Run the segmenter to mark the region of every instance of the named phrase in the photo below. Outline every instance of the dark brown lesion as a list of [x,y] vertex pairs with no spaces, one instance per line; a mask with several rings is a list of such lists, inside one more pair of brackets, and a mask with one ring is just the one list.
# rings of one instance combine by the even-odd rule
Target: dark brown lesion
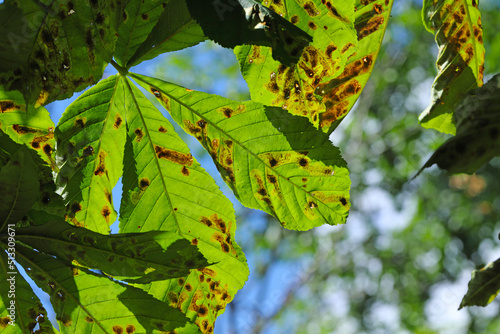
[[187,153],[183,153],[165,148],[155,145],[155,152],[158,158],[168,160],[181,165],[187,166],[191,166],[193,163],[193,158],[191,154]]

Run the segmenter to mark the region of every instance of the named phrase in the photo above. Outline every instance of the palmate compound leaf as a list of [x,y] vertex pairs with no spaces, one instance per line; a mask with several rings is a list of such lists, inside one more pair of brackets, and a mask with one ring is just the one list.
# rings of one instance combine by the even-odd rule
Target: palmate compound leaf
[[[17,152],[13,153],[9,161],[0,168],[0,231],[5,232],[10,224],[15,224],[19,219],[23,218],[33,205],[39,196],[39,189],[40,185],[38,181],[37,168],[31,156],[28,148],[21,146]],[[3,141],[10,138],[1,135],[0,148],[3,146]]]
[[240,64],[240,69],[248,85],[253,100],[268,105],[282,107],[294,115],[305,116],[316,126],[327,132],[331,133],[355,103],[366,83],[374,65],[387,24],[393,1],[321,1],[280,0],[264,3],[299,27],[313,36],[313,43],[305,49],[300,59],[296,65],[288,67],[270,59],[270,48],[258,46],[244,46],[235,48],[235,52]]
[[283,226],[289,229],[304,230],[325,224],[340,224],[345,222],[350,205],[349,200],[350,181],[346,164],[342,158],[339,149],[332,145],[326,134],[319,133],[305,118],[290,115],[280,108],[267,107],[255,102],[240,102],[229,100],[219,96],[189,90],[167,82],[140,75],[132,74],[139,84],[154,94],[170,113],[176,122],[182,126],[187,132],[197,138],[211,155],[225,181],[232,189],[237,197],[245,206],[265,211],[277,217]]
[[457,134],[441,145],[426,163],[419,172],[426,168],[431,166],[436,163],[441,169],[444,169],[451,173],[466,173],[471,174],[496,156],[500,156],[500,75],[496,75],[483,86],[478,88],[465,97],[453,114],[453,122],[457,127]]
[[[115,44],[117,28],[121,20],[121,8],[123,1],[116,0],[102,1],[71,0],[51,1],[47,0],[35,1],[5,0],[0,6],[0,18],[4,23],[0,28],[0,34],[9,40],[2,51],[3,59],[7,54],[10,59],[19,59],[5,67],[0,74],[0,82],[7,90],[20,90],[27,99],[28,104],[42,105],[53,100],[66,98],[90,85],[95,83],[101,78],[106,64],[111,58]],[[20,9],[13,15],[3,9],[14,6]],[[15,23],[19,25],[18,29],[10,30]],[[23,12],[19,20],[19,10]]]
[[205,35],[222,46],[232,48],[238,45],[263,45],[273,47],[273,58],[287,65],[296,63],[305,47],[312,41],[311,37],[301,29],[295,26],[279,15],[280,13],[268,8],[253,0],[217,0],[213,1],[201,0],[186,0],[190,12],[203,29]]
[[180,334],[189,333],[198,333],[197,328],[180,312],[139,289],[113,280],[106,276],[93,273],[85,269],[69,266],[54,258],[17,244],[16,249],[16,260],[21,264],[28,274],[41,289],[50,295],[50,301],[54,309],[61,333],[72,333],[76,334],[87,333],[91,334],[142,333],[166,333],[173,331]]
[[170,0],[167,4],[156,25],[147,37],[137,49],[126,64],[127,67],[135,66],[143,61],[151,59],[162,53],[180,50],[198,44],[206,39],[202,29],[191,16],[185,0]]
[[[0,279],[2,283],[0,286],[0,334],[17,334],[32,333],[35,327],[39,326],[40,332],[49,334],[56,333],[48,317],[45,309],[36,295],[28,283],[20,273],[14,261],[8,258],[6,251],[9,249],[8,242],[8,237],[2,236],[0,243]],[[13,321],[14,325],[9,325],[9,321]]]
[[26,105],[22,92],[16,91],[5,91],[0,85],[0,130],[6,134],[17,143],[21,144],[25,144],[36,150],[42,159],[48,163],[54,169],[56,169],[54,154],[55,141],[54,136],[54,123],[51,119],[48,111],[42,107],[35,107]]
[[466,306],[486,306],[493,301],[500,291],[500,259],[498,259],[479,270],[474,270],[472,273],[472,277],[468,285],[468,290],[461,302],[459,309],[460,309]]
[[93,231],[105,234],[109,233],[109,225],[116,220],[116,213],[112,204],[112,190],[122,173],[123,153],[126,135],[124,110],[123,103],[125,96],[124,88],[122,82],[118,76],[112,76],[100,82],[83,94],[67,108],[60,119],[55,132],[57,139],[57,156],[63,164],[60,169],[57,181],[62,188],[62,194],[67,204],[67,220],[77,226],[83,226]]
[[63,221],[53,221],[40,226],[21,228],[16,230],[16,239],[39,251],[56,257],[61,261],[90,269],[99,269],[105,274],[121,281],[140,283],[148,283],[152,281],[182,277],[189,274],[190,269],[203,268],[209,264],[195,246],[175,232],[153,231],[142,233],[123,233],[112,235],[104,235],[85,229],[75,227]]
[[195,322],[203,333],[213,332],[216,317],[224,312],[225,307],[234,297],[237,291],[243,287],[249,273],[245,257],[235,240],[236,223],[232,204],[222,193],[211,176],[199,165],[189,152],[187,145],[181,140],[170,123],[150,101],[128,79],[122,78],[127,89],[124,105],[126,109],[127,144],[125,150],[123,180],[123,194],[120,209],[120,232],[143,232],[155,230],[175,232],[188,240],[195,245],[210,263],[216,263],[201,269],[191,271],[188,275],[176,279],[154,282],[147,285],[133,285],[143,289],[155,297],[182,311],[188,318]]
[[485,52],[482,36],[481,19],[477,1],[473,0],[425,0],[422,12],[424,23],[429,31],[436,35],[436,42],[439,47],[439,53],[437,61],[438,74],[432,88],[432,101],[428,108],[422,112],[419,118],[421,125],[427,128],[432,128],[444,133],[455,134],[456,128],[452,118],[455,108],[461,101],[466,93],[483,85],[484,58]]

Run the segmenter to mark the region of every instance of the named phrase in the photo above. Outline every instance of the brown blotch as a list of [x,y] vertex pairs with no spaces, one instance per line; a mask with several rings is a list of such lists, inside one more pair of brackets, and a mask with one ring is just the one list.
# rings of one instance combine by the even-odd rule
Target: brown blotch
[[299,161],[299,165],[303,167],[307,166],[308,162],[305,158],[301,158]]
[[347,202],[346,198],[342,197],[341,199],[340,197],[340,203],[344,206],[348,205],[347,204]]
[[226,118],[230,118],[231,117],[233,112],[234,112],[234,110],[228,107],[224,107],[226,108],[222,108],[221,112],[223,113]]
[[136,330],[135,326],[131,324],[129,325],[127,325],[126,330],[127,334],[131,334],[135,332]]
[[136,141],[139,142],[143,139],[144,135],[141,129],[140,130],[139,128],[135,130],[134,133],[136,136]]
[[98,176],[102,176],[106,171],[105,162],[106,152],[102,151],[99,154],[99,163],[95,171],[94,170],[94,175]]
[[106,189],[108,188],[104,188],[104,193],[108,202],[111,203],[112,203],[112,194],[111,192]]
[[0,112],[3,113],[16,111],[21,109],[21,106],[16,104],[11,101],[0,101]]
[[73,203],[70,208],[71,214],[73,214],[73,215],[82,210],[82,207],[80,203]]
[[208,217],[202,216],[201,220],[200,221],[207,226],[210,227],[214,224],[212,222]]
[[291,19],[290,20],[292,24],[297,24],[299,20],[299,16],[297,15],[292,15]]
[[190,166],[191,166],[193,162],[193,158],[191,154],[182,153],[158,146],[156,144],[155,149],[155,151],[159,159],[165,159],[181,165]]
[[191,240],[191,244],[196,245],[198,244],[198,239],[194,238]]
[[123,327],[119,326],[120,325],[116,325],[112,327],[113,332],[117,334],[123,334]]
[[150,87],[150,90],[156,98],[161,98],[162,95],[160,91],[153,87]]
[[362,21],[355,26],[357,33],[359,41],[360,40],[378,30],[384,22],[384,17],[382,16],[375,16],[373,17],[367,21]]
[[311,29],[315,30],[317,29],[317,25],[312,21],[309,21],[308,23],[308,27]]
[[162,126],[160,126],[158,130],[159,132],[166,133],[167,131],[167,129]]
[[150,180],[147,178],[141,178],[139,182],[139,186],[141,190],[145,190],[150,184]]
[[277,182],[277,178],[273,175],[268,175],[267,177],[270,183],[276,184],[275,183]]
[[21,135],[29,133],[39,133],[39,131],[35,129],[29,127],[23,126],[16,124],[15,123],[12,127],[14,131]]
[[123,121],[121,117],[117,114],[115,117],[115,121],[113,125],[114,128],[117,129],[120,127]]
[[183,286],[185,282],[184,278],[179,278],[177,282],[178,282],[178,285]]
[[374,4],[373,7],[373,11],[374,9],[375,13],[380,14],[383,12],[383,8],[382,5],[378,4]]
[[313,17],[317,15],[318,11],[313,2],[310,1],[305,4],[304,5],[303,7],[306,11],[309,16]]
[[108,222],[109,223],[111,212],[110,208],[106,205],[106,207],[105,205],[101,211],[101,215],[105,218],[106,222]]
[[[203,268],[201,269],[197,269],[201,272],[209,276],[214,277],[216,276],[216,272],[214,270],[207,268]],[[207,278],[207,282],[209,282],[209,278]]]
[[185,166],[183,166],[181,172],[184,176],[189,176],[190,174],[189,168],[188,170]]
[[189,292],[193,291],[192,290],[192,287],[189,283],[185,285],[185,289]]

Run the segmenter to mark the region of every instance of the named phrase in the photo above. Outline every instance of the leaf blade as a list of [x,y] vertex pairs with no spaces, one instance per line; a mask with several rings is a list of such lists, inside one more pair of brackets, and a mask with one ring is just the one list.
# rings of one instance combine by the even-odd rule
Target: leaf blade
[[179,309],[197,324],[201,331],[205,332],[214,326],[216,317],[223,312],[226,305],[243,285],[248,276],[245,256],[235,240],[236,223],[232,204],[221,192],[211,177],[196,161],[191,155],[187,146],[175,132],[173,127],[142,93],[127,79],[128,92],[126,102],[128,135],[124,168],[122,203],[120,207],[120,232],[129,232],[158,230],[178,233],[196,245],[209,262],[218,263],[202,269],[193,270],[187,275],[178,279],[156,282],[146,285],[136,285],[156,297]]
[[459,309],[460,309],[466,306],[487,306],[497,296],[500,291],[500,259],[498,259],[479,270],[474,270],[468,285],[468,290],[461,302]]
[[39,287],[50,295],[50,299],[56,313],[56,318],[63,333],[114,333],[128,330],[134,332],[159,333],[163,331],[176,330],[180,333],[193,333],[193,327],[181,313],[140,290],[128,285],[113,281],[107,277],[66,265],[51,257],[18,245],[16,249],[19,261],[29,275]]
[[419,117],[420,124],[427,128],[432,128],[444,133],[455,134],[456,130],[452,117],[455,108],[461,101],[466,93],[483,84],[484,59],[485,51],[482,39],[481,18],[476,2],[468,0],[454,1],[443,0],[435,2],[425,0],[422,11],[422,15],[427,28],[435,33],[440,52],[436,64],[439,72],[433,84],[432,91],[432,100],[427,109],[423,111]]
[[58,184],[66,201],[68,221],[77,226],[84,226],[94,231],[102,233],[109,233],[109,225],[115,221],[116,215],[112,202],[111,192],[122,173],[123,155],[123,149],[125,142],[125,117],[122,104],[123,96],[123,87],[118,76],[112,76],[103,80],[83,94],[66,109],[57,126],[55,133],[59,143],[57,155],[64,163],[58,176]]
[[103,235],[89,230],[78,228],[61,221],[56,221],[39,226],[17,229],[16,238],[39,251],[56,257],[62,261],[91,269],[97,269],[102,271],[107,275],[126,282],[143,283],[170,278],[175,278],[187,275],[190,269],[202,268],[209,265],[195,246],[175,233],[154,231],[143,233],[124,233],[112,235]]
[[212,156],[225,181],[233,190],[236,196],[245,206],[260,209],[276,216],[284,226],[290,229],[304,230],[327,223],[332,225],[345,222],[349,206],[349,189],[350,183],[345,162],[341,157],[338,149],[331,145],[326,135],[318,135],[317,131],[304,119],[287,114],[279,108],[266,107],[254,102],[236,102],[217,96],[193,91],[156,79],[134,74],[133,77],[145,88],[152,92],[169,111],[173,118],[190,134],[196,137]]

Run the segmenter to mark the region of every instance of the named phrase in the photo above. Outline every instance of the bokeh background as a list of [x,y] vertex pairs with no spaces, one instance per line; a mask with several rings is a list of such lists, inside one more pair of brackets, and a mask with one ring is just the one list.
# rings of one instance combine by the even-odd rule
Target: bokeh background
[[[238,219],[237,239],[247,256],[251,272],[249,280],[216,323],[215,334],[278,333],[337,333],[341,334],[384,333],[500,333],[500,305],[497,300],[486,308],[474,307],[457,310],[463,296],[472,270],[500,257],[500,242],[497,237],[500,230],[500,159],[496,158],[473,175],[448,175],[435,167],[426,170],[413,181],[409,181],[447,136],[421,127],[416,120],[430,102],[430,89],[436,72],[435,63],[437,51],[433,35],[424,29],[421,19],[422,1],[396,0],[381,50],[371,77],[355,107],[330,138],[340,149],[349,166],[352,183],[351,197],[352,209],[346,225],[320,227],[307,232],[285,231],[275,219],[261,212],[244,208],[234,198],[219,176],[212,161],[198,142],[177,129],[190,146],[193,154],[214,177],[225,194],[233,200]],[[240,75],[234,53],[209,41],[195,47],[162,56],[133,68],[135,72],[155,76],[191,88],[239,100],[249,99],[248,87]],[[500,1],[482,0],[480,4],[486,51],[485,81],[500,69]],[[56,123],[65,108],[79,95],[71,99],[50,104],[48,110]],[[113,192],[114,207],[119,208],[121,188],[120,182]],[[110,67],[104,75],[115,74]]]

